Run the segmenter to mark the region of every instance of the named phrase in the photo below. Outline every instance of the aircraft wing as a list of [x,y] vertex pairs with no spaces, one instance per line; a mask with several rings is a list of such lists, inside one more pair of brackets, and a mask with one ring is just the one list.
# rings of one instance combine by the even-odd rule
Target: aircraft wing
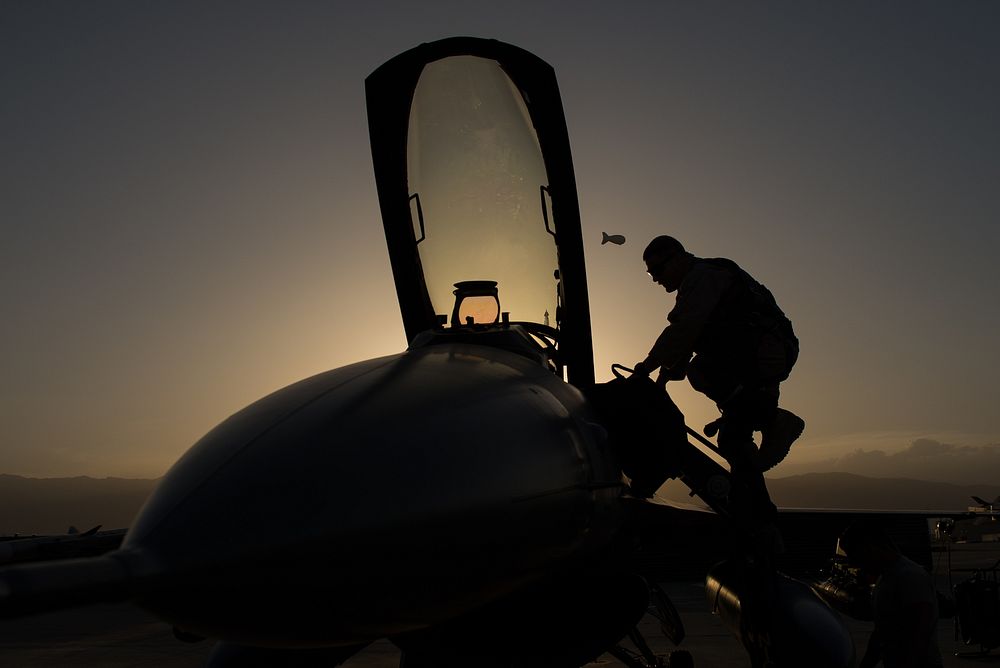
[[73,533],[49,535],[11,536],[0,538],[0,566],[40,561],[88,557],[101,555],[117,549],[124,539],[127,529],[119,529],[100,531],[96,527],[84,533]]

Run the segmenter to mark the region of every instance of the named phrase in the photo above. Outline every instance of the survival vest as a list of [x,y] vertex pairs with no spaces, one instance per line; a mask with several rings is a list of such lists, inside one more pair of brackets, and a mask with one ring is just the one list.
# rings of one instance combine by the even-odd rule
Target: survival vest
[[770,291],[731,260],[723,258],[699,258],[696,262],[704,262],[731,272],[734,279],[710,317],[696,343],[694,352],[713,355],[724,355],[753,356],[759,348],[764,336],[774,336],[784,348],[789,372],[798,357],[799,343],[790,321],[781,309]]

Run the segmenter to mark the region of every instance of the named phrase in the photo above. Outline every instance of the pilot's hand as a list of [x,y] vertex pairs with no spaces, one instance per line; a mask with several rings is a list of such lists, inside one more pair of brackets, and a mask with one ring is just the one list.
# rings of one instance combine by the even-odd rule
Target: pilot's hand
[[687,363],[680,363],[668,369],[664,368],[661,373],[665,378],[665,382],[667,380],[683,380],[686,376]]
[[644,361],[640,361],[633,366],[633,375],[638,376],[649,376],[655,368],[652,365],[648,364]]

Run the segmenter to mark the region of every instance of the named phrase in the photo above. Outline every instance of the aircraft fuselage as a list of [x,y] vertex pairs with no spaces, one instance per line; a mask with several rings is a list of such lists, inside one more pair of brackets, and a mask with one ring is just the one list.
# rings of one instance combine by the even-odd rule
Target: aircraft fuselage
[[154,587],[139,603],[184,629],[201,635],[271,645],[323,645],[360,642],[420,627],[453,616],[515,590],[560,562],[606,544],[619,523],[619,472],[602,430],[591,417],[581,394],[530,357],[492,346],[463,343],[431,343],[397,355],[358,363],[309,378],[270,395],[230,417],[204,437],[169,472],[142,511],[122,548],[156,564],[155,570],[173,573],[168,586]]

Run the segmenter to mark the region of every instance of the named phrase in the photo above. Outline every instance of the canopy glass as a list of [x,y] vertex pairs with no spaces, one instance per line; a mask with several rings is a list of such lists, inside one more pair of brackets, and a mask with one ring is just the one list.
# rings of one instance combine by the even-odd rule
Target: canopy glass
[[[495,60],[463,55],[444,58],[425,65],[413,95],[407,138],[407,176],[412,224],[425,283],[435,313],[442,317],[451,314],[455,303],[455,283],[468,281],[496,281],[501,310],[510,314],[510,321],[528,321],[555,327],[558,298],[558,262],[554,222],[548,210],[547,177],[541,150],[522,94]],[[472,315],[477,323],[499,317],[494,308],[470,308],[461,318]]]

